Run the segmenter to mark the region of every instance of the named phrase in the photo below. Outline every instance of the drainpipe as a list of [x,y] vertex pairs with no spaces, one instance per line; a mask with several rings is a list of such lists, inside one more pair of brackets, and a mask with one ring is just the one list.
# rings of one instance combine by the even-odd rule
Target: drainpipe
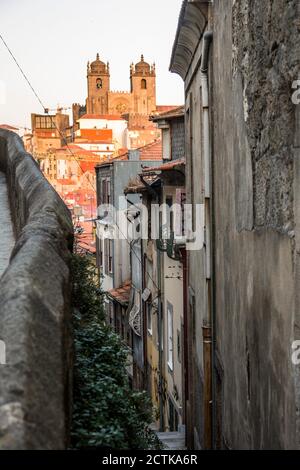
[[211,252],[211,159],[210,136],[209,107],[208,73],[209,51],[213,36],[213,32],[206,32],[203,37],[203,45],[200,72],[201,72],[202,117],[203,125],[203,143],[204,177],[204,194],[205,216],[205,245],[206,267],[206,285],[207,307],[207,317],[202,329],[203,349],[204,379],[204,449],[212,449],[212,300],[213,295],[211,285],[212,280],[211,259],[212,259]]

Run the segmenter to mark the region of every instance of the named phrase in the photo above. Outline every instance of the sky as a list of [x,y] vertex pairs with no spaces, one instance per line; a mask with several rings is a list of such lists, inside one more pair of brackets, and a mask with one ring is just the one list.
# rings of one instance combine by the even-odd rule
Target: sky
[[[86,76],[86,66],[88,61],[94,60],[98,51],[101,60],[110,62],[111,90],[129,91],[129,67],[131,62],[138,62],[142,53],[148,63],[155,62],[157,75],[157,104],[180,105],[184,99],[183,82],[179,76],[168,71],[182,0],[16,0],[0,0],[0,32],[15,56],[45,106],[53,110],[59,105],[63,107],[70,107],[74,101],[84,105],[87,93]],[[30,114],[33,112],[42,113],[42,108],[0,39],[0,124],[6,123],[19,126],[30,127]]]

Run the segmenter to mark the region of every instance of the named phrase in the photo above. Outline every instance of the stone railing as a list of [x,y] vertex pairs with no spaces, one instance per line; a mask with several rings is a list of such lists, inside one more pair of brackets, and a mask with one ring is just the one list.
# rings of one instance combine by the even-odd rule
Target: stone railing
[[6,174],[10,206],[16,241],[8,267],[0,280],[0,338],[6,346],[6,365],[0,365],[0,449],[64,449],[68,444],[71,398],[72,345],[71,336],[71,287],[69,265],[70,252],[73,240],[73,232],[70,213],[58,195],[43,176],[33,158],[25,151],[21,140],[16,134],[6,131],[0,130],[0,170]]

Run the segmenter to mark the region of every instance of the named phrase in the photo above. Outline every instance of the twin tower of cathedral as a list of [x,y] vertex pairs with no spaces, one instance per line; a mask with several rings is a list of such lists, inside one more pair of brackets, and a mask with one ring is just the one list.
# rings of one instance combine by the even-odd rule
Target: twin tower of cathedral
[[87,114],[108,114],[112,115],[129,114],[149,115],[156,111],[156,79],[155,64],[151,65],[144,61],[143,54],[139,63],[134,64],[132,63],[130,67],[130,92],[118,92],[110,91],[110,77],[109,64],[102,62],[97,54],[95,61],[87,64],[87,74],[88,96],[86,102],[86,110]]

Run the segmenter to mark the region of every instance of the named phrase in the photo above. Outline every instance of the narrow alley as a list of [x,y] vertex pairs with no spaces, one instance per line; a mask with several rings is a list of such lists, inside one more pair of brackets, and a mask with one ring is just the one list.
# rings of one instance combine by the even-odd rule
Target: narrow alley
[[14,237],[12,224],[10,212],[6,182],[6,178],[4,174],[0,172],[0,232],[0,238],[1,242],[0,247],[0,277],[1,277],[9,263],[10,255],[14,245]]
[[68,460],[92,451],[97,465],[106,464],[166,464],[201,464],[206,457],[225,456],[217,451],[261,451],[279,451],[300,450],[300,0],[118,0],[85,2],[66,0],[59,3],[59,15],[50,0],[45,0],[41,9],[35,0],[7,2],[1,1],[0,56],[0,463],[2,450],[65,450]]

